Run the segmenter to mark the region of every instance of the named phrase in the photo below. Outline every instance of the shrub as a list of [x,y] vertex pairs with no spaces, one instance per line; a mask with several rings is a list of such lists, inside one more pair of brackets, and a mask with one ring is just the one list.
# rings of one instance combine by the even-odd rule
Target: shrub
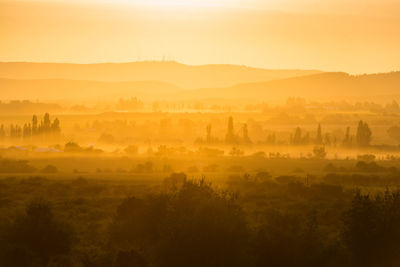
[[56,167],[52,165],[48,165],[39,171],[42,173],[46,173],[49,174],[53,173],[57,173],[58,171],[57,167]]

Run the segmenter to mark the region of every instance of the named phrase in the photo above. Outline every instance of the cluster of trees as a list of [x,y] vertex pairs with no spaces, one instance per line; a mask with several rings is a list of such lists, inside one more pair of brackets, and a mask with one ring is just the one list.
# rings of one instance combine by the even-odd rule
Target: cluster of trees
[[[91,247],[81,247],[88,242],[78,238],[73,224],[59,218],[50,203],[42,200],[35,200],[27,205],[25,214],[0,227],[0,265],[7,266],[41,267],[46,266],[105,266],[120,267],[131,266],[139,267],[158,266],[162,267],[239,266],[261,267],[266,266],[286,267],[341,266],[373,267],[378,266],[398,266],[400,259],[400,193],[387,191],[382,195],[373,196],[356,192],[337,223],[337,232],[326,231],[315,212],[294,213],[273,209],[266,210],[259,218],[256,224],[251,224],[248,215],[243,208],[238,195],[230,192],[217,190],[204,180],[188,181],[184,173],[170,175],[166,180],[164,191],[139,198],[133,196],[125,198],[115,211],[108,226],[106,238],[99,244],[90,244],[102,248],[96,251]],[[341,187],[322,184],[307,186],[303,184],[291,183],[284,186],[293,197],[309,195],[313,199],[327,196],[339,200],[344,194]],[[257,189],[271,177],[267,174],[262,174],[259,183],[253,184]],[[75,181],[82,186],[86,185],[85,181]]]
[[205,140],[204,140],[200,138],[196,140],[196,143],[200,143],[213,144],[223,143],[231,145],[240,144],[251,144],[252,142],[249,136],[248,128],[246,123],[244,124],[243,125],[241,131],[241,135],[236,133],[234,127],[233,117],[231,115],[228,120],[227,130],[224,141],[221,140],[213,136],[212,135],[212,125],[210,124],[209,123],[206,127],[206,136]]
[[214,103],[210,104],[209,102],[204,101],[204,102],[196,100],[195,102],[175,102],[161,101],[157,101],[152,103],[152,110],[156,112],[167,111],[209,111],[218,112],[222,111],[229,112],[236,110],[240,110],[242,108],[236,105],[226,104],[222,105]]
[[[322,145],[330,146],[331,145],[335,146],[339,143],[336,137],[332,138],[330,134],[328,133],[323,134],[322,131],[321,124],[318,124],[318,127],[315,139],[311,140],[309,131],[304,136],[300,127],[296,127],[294,135],[291,135],[290,142],[293,145],[306,145],[313,144],[321,146]],[[369,127],[367,123],[361,120],[358,125],[357,130],[355,137],[355,144],[359,147],[366,147],[370,146],[372,138],[372,132]],[[346,147],[352,147],[354,142],[354,138],[350,133],[350,127],[346,127],[346,133],[341,144]]]
[[307,101],[303,98],[290,97],[288,98],[284,107],[287,109],[302,111],[309,109],[318,110],[329,110],[354,111],[360,111],[360,110],[373,112],[376,113],[400,113],[400,106],[396,100],[393,101],[384,105],[372,102],[357,102],[353,104],[344,101],[340,102],[336,102],[334,101],[322,103],[320,102],[313,102],[307,103]]
[[[325,110],[356,111],[368,111],[376,113],[400,113],[400,106],[396,100],[393,101],[384,105],[372,102],[357,102],[353,104],[344,101],[340,102],[330,101],[332,102],[311,102],[307,103],[306,99],[297,97],[289,97],[287,100],[285,105],[275,107],[271,107],[266,103],[250,104],[242,103],[238,103],[234,105],[230,104],[226,104],[210,103],[206,101],[201,101],[197,100],[192,102],[178,102],[158,101],[151,103],[144,103],[135,97],[130,100],[121,100],[129,105],[123,105],[125,110],[135,110],[144,109],[145,105],[151,105],[153,111],[159,112],[162,111],[186,111],[190,110],[195,111],[211,111],[218,112],[223,111],[227,112],[238,111],[259,111],[268,112],[283,111],[294,112],[310,110],[324,111]],[[121,108],[120,101],[116,106],[117,108]]]
[[[229,116],[227,130],[224,141],[212,136],[212,125],[208,124],[206,128],[206,135],[205,139],[200,138],[195,141],[198,143],[214,144],[223,143],[232,145],[239,144],[252,144],[249,134],[247,124],[243,124],[242,131],[241,129],[242,134],[240,135],[235,132],[234,127],[233,118]],[[329,146],[331,145],[336,146],[339,142],[336,136],[332,137],[330,133],[323,134],[321,124],[318,124],[318,126],[315,138],[312,138],[309,132],[303,133],[303,130],[299,127],[296,128],[294,134],[291,133],[289,143],[292,145],[309,145],[313,144],[317,146]],[[371,145],[372,133],[367,123],[360,120],[355,137],[350,134],[350,127],[347,127],[345,136],[341,143],[344,146],[349,147],[353,146],[353,143],[359,147],[367,147]],[[267,136],[266,141],[267,144],[276,144],[277,140],[275,133],[272,133]],[[396,132],[397,128],[390,131]],[[354,138],[356,142],[352,142]]]
[[140,110],[144,108],[144,104],[141,100],[136,97],[132,97],[132,98],[126,100],[122,98],[121,98],[116,106],[117,109],[122,110]]
[[55,118],[52,122],[48,113],[45,113],[42,120],[39,123],[37,115],[33,115],[31,123],[25,123],[23,126],[11,124],[9,130],[9,134],[7,135],[4,125],[0,125],[0,139],[4,140],[7,137],[14,140],[18,139],[29,140],[32,138],[40,137],[47,138],[58,136],[61,133],[60,122],[58,118]]
[[9,103],[0,101],[0,114],[5,115],[10,115],[14,116],[18,114],[19,115],[26,115],[30,114],[35,113],[55,112],[58,113],[63,111],[63,107],[57,104],[52,103],[48,103],[32,102],[28,100],[12,100],[8,102]]
[[225,143],[230,144],[242,143],[246,144],[250,144],[251,142],[250,137],[249,139],[247,124],[244,124],[242,130],[242,137],[238,136],[240,135],[235,134],[233,123],[233,118],[229,116],[227,131],[225,139]]
[[367,147],[370,145],[371,141],[372,133],[367,123],[361,120],[358,125],[356,137],[357,145],[361,147]]
[[372,102],[357,102],[353,104],[344,101],[340,102],[331,101],[329,102],[317,102],[315,101],[307,103],[306,99],[297,97],[289,97],[287,100],[285,105],[273,107],[270,106],[266,103],[250,104],[242,103],[238,103],[234,105],[211,103],[205,101],[185,102],[171,102],[163,101],[153,102],[152,105],[154,111],[182,111],[186,110],[205,111],[223,111],[227,112],[238,111],[255,111],[270,112],[283,111],[292,112],[290,111],[299,112],[297,111],[303,112],[309,110],[323,111],[326,110],[353,111],[369,111],[375,113],[400,113],[400,106],[396,100],[393,101],[384,105]]

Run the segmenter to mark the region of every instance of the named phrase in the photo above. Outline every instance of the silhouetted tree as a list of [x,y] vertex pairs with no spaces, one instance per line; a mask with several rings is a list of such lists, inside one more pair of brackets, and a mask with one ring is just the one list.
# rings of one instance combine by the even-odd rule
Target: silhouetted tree
[[329,133],[326,133],[324,137],[324,144],[328,146],[332,145],[331,144],[331,137]]
[[243,129],[243,142],[246,144],[250,144],[251,142],[250,137],[249,139],[247,124],[244,124]]
[[53,134],[57,135],[61,132],[60,123],[60,122],[58,118],[56,118],[53,122],[51,126],[51,130]]
[[206,128],[206,133],[207,131],[206,137],[206,141],[207,143],[211,143],[212,142],[212,138],[211,134],[212,126],[211,124],[208,124]]
[[51,122],[49,113],[45,113],[44,117],[43,118],[42,127],[41,127],[43,132],[45,133],[49,133],[51,130]]
[[372,133],[367,123],[360,120],[359,124],[358,125],[356,137],[358,147],[365,147],[369,146],[371,141]]
[[225,140],[227,144],[232,144],[236,142],[236,137],[234,133],[233,119],[230,115],[228,122],[228,125],[227,132]]
[[5,139],[6,135],[5,128],[4,130],[4,126],[3,123],[0,127],[0,141],[3,141]]
[[37,135],[38,133],[38,120],[36,115],[33,115],[32,120],[32,135]]
[[21,126],[17,125],[15,127],[15,136],[18,140],[19,139],[22,137],[22,130]]
[[299,127],[297,127],[295,131],[295,133],[292,140],[292,144],[294,145],[298,145],[302,144],[302,137],[301,128]]
[[25,122],[23,129],[23,137],[25,140],[30,138],[31,136],[31,128],[30,124],[26,124]]
[[350,127],[347,127],[346,129],[346,133],[344,138],[343,141],[343,145],[346,146],[351,146],[351,143],[352,139],[351,141],[350,131]]
[[316,145],[322,145],[323,143],[322,133],[321,124],[319,123],[318,125],[317,134],[315,142]]
[[16,136],[16,130],[13,124],[11,124],[10,127],[10,138],[15,138]]

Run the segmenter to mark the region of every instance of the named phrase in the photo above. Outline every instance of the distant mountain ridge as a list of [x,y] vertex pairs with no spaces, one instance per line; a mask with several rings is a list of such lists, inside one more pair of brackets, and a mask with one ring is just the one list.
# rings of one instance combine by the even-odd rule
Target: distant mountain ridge
[[94,81],[114,82],[133,81],[160,81],[176,85],[184,89],[227,87],[240,83],[260,82],[307,75],[321,73],[321,71],[315,70],[272,70],[234,65],[226,65],[220,64],[192,66],[170,61],[146,61],[142,62],[116,63],[79,64],[63,63],[40,63],[18,62],[0,62],[0,78],[24,80],[43,79],[89,80]]
[[[41,100],[58,100],[62,99],[75,100],[108,100],[131,97],[138,97],[145,101],[162,100],[178,101],[203,99],[246,100],[252,100],[252,102],[284,100],[290,97],[301,97],[311,100],[322,100],[377,101],[379,96],[384,101],[396,99],[400,101],[400,72],[381,73],[375,74],[355,75],[339,72],[325,72],[287,78],[257,82],[241,83],[230,86],[222,86],[204,87],[200,89],[189,89],[174,85],[180,82],[175,82],[172,78],[180,75],[183,71],[175,73],[170,69],[169,82],[158,80],[126,81],[101,81],[66,79],[12,79],[0,78],[0,100],[20,99]],[[183,65],[178,63],[154,63],[148,62],[149,66],[169,64],[185,69],[189,68],[190,72],[186,78],[190,79],[191,75],[197,75],[193,82],[193,87],[204,72],[197,73],[191,69],[196,67]],[[211,79],[204,83],[212,84],[226,83],[224,75],[230,72],[225,72],[218,81]],[[199,68],[216,69],[215,77],[219,77],[217,69],[224,68],[219,65],[199,66]],[[244,72],[264,71],[245,67],[244,67]],[[241,69],[242,67],[226,65],[228,69]],[[147,75],[137,75],[147,77],[149,69],[143,71]],[[231,80],[238,80],[236,76],[231,76]],[[0,68],[4,67],[6,63],[0,63]],[[23,73],[23,67],[18,73]],[[32,73],[28,75],[37,75]],[[242,76],[247,78],[251,76]]]
[[340,97],[341,101],[347,98],[358,99],[362,99],[374,96],[395,95],[400,96],[400,72],[396,72],[358,75],[350,75],[346,73],[323,73],[271,81],[251,83],[239,84],[225,88],[207,88],[194,90],[180,93],[178,97],[187,99],[200,98],[241,98],[265,100],[272,99],[283,99],[291,96],[295,96],[318,100],[328,100],[332,97]]
[[170,93],[181,92],[181,88],[164,82],[154,81],[113,82],[92,81],[78,80],[52,79],[21,80],[9,79],[4,79],[0,78],[0,99],[6,99],[11,100],[13,99],[34,100],[38,99],[43,100],[60,100],[64,99],[71,100],[88,100],[92,99],[101,100],[113,100],[123,97],[139,97],[145,99],[150,98],[152,99],[158,95],[162,95]]

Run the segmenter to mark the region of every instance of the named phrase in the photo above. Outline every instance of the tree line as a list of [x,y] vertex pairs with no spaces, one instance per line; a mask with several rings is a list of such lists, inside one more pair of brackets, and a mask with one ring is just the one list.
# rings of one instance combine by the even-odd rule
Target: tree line
[[[350,147],[354,146],[361,147],[367,147],[371,145],[372,137],[372,132],[368,124],[360,119],[358,124],[355,136],[351,135],[350,131],[350,127],[346,127],[346,133],[343,140],[337,140],[336,136],[332,137],[330,133],[323,133],[321,125],[319,123],[314,140],[311,136],[309,132],[305,132],[299,127],[296,128],[294,134],[290,134],[289,145],[303,145],[332,146],[341,145],[345,147]],[[208,124],[206,127],[206,137],[197,139],[195,143],[218,144],[224,143],[229,145],[242,144],[246,144],[248,145],[253,143],[249,135],[248,127],[246,123],[243,124],[239,134],[234,129],[233,117],[229,116],[226,134],[224,140],[220,140],[212,135],[212,125]],[[277,143],[276,133],[272,133],[267,136],[266,143],[273,145]]]
[[0,125],[0,140],[4,141],[7,137],[12,140],[30,140],[33,138],[39,138],[37,137],[46,138],[55,137],[61,134],[60,122],[58,118],[56,118],[52,121],[49,113],[45,113],[42,120],[39,121],[37,115],[33,115],[31,122],[25,123],[22,126],[17,124],[11,124],[9,127],[8,134],[4,124]]

